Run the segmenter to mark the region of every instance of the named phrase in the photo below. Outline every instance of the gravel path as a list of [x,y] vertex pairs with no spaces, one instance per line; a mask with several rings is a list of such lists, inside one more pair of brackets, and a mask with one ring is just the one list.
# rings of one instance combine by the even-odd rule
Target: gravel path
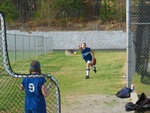
[[116,95],[111,96],[113,95],[84,95],[80,96],[70,96],[62,99],[63,102],[61,106],[62,108],[62,113],[134,113],[134,111],[130,111],[130,112],[125,111],[125,107],[126,103],[130,102],[130,98],[125,99],[121,99],[115,96]]

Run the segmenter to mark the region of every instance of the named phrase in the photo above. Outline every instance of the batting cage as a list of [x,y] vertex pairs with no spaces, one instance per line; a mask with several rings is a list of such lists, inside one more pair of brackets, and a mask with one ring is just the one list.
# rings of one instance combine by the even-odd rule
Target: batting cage
[[19,86],[20,86],[22,79],[22,78],[29,77],[39,77],[44,76],[46,79],[46,85],[50,84],[50,83],[52,84],[49,95],[46,98],[45,96],[47,113],[61,113],[60,94],[60,90],[58,84],[56,80],[53,76],[47,74],[43,75],[36,75],[24,74],[20,74],[13,72],[10,63],[7,48],[6,30],[5,25],[4,15],[1,12],[0,15],[0,23],[1,27],[0,34],[0,72],[0,113],[23,113],[24,111],[24,104],[25,92],[20,90]]
[[131,79],[132,79],[132,84],[134,84],[135,88],[138,93],[144,92],[148,94],[150,94],[148,88],[150,84],[150,44],[150,1],[148,0],[129,0],[127,4],[128,7],[127,12],[127,21],[128,19],[127,27],[128,25],[127,31],[129,38],[129,44],[128,46],[130,50],[129,51],[129,61],[128,61],[130,65],[129,66],[129,71],[133,71],[133,69],[135,73],[133,75]]

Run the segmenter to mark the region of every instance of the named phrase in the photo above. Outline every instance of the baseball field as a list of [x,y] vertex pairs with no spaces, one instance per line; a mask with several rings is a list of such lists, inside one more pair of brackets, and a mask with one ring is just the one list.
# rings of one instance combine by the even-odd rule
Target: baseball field
[[[76,54],[68,55],[64,54],[66,53],[62,51],[60,52],[53,52],[43,55],[36,57],[32,59],[16,61],[17,62],[11,62],[11,65],[14,72],[24,74],[28,74],[30,62],[34,59],[39,60],[41,64],[42,73],[45,73],[53,75],[57,80],[60,88],[61,98],[62,113],[96,113],[109,113],[110,110],[114,111],[114,113],[124,113],[125,111],[124,107],[125,103],[129,100],[122,100],[118,99],[115,95],[119,89],[120,90],[124,85],[125,87],[126,57],[126,51],[96,51],[95,54],[97,61],[96,68],[97,66],[97,73],[93,73],[92,67],[90,71],[90,77],[89,79],[85,79],[85,63],[80,54],[79,51],[76,51]],[[120,107],[117,106],[119,105]]]

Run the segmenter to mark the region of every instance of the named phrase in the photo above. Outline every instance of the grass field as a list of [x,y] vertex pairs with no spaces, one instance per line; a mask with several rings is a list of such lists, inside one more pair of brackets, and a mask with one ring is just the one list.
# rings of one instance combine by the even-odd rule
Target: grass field
[[[126,51],[97,51],[96,50],[95,55],[97,59],[97,73],[95,74],[91,68],[90,79],[85,79],[85,63],[81,57],[81,55],[78,51],[76,55],[65,55],[65,52],[53,52],[33,58],[34,59],[22,60],[14,62],[11,61],[11,66],[14,72],[17,73],[24,74],[28,74],[29,72],[29,66],[32,60],[35,59],[40,61],[41,63],[41,68],[43,73],[50,74],[54,76],[57,80],[60,88],[61,100],[62,113],[111,113],[122,113],[126,113],[125,109],[124,108],[125,104],[130,101],[129,100],[117,98],[115,95],[125,84],[126,62]],[[149,85],[147,85],[141,84],[140,80],[140,76],[135,75],[133,79],[133,83],[134,83],[136,89],[140,88],[141,89],[148,94],[149,89]]]
[[37,52],[29,51],[25,51],[21,52],[23,51],[19,52],[20,51],[14,52],[16,51],[12,52],[10,51],[8,52],[9,54],[10,61],[15,61],[28,59],[34,57],[38,56],[39,55],[44,54],[41,52],[35,51]]
[[[96,50],[95,55],[97,59],[97,71],[96,75],[92,70],[92,67],[91,70],[90,75],[90,79],[86,80],[85,77],[85,63],[81,57],[81,54],[77,51],[77,55],[65,55],[65,52],[54,52],[34,58],[35,59],[40,61],[41,63],[42,72],[45,73],[53,75],[57,80],[60,88],[61,94],[61,96],[75,95],[94,94],[112,94],[114,95],[121,87],[125,85],[123,77],[123,67],[126,61],[126,52],[124,51],[107,51],[109,52],[101,51],[97,52]],[[26,60],[14,62],[11,62],[11,65],[14,72],[24,74],[30,73],[28,72],[30,63],[33,59],[30,59]]]
[[[137,94],[139,95],[144,92],[146,95],[150,96],[150,92],[149,88],[150,84],[142,83],[141,80],[141,76],[136,73],[135,74],[132,80],[132,84],[134,84],[135,88],[134,86],[135,89]],[[149,83],[149,78],[147,78],[146,77],[145,82],[148,81]]]

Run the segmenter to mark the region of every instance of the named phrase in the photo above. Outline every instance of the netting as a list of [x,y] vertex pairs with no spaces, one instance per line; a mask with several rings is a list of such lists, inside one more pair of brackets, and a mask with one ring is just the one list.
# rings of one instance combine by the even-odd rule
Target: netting
[[131,70],[135,70],[134,76],[133,76],[132,80],[132,84],[135,84],[136,90],[138,93],[142,93],[143,92],[147,94],[150,94],[149,90],[150,84],[150,53],[149,55],[150,49],[150,11],[149,13],[150,7],[150,1],[148,0],[130,0],[128,5],[129,5],[129,18],[130,34],[131,39],[132,37],[133,51],[131,57],[134,57],[135,63],[134,69]]
[[46,102],[46,105],[47,113],[59,113],[61,112],[60,99],[60,92],[57,81],[56,80],[53,76],[46,74],[45,76],[43,75],[38,75],[20,74],[14,73],[11,68],[8,55],[7,46],[6,34],[5,25],[4,16],[1,12],[0,14],[0,18],[1,24],[0,22],[1,27],[0,36],[0,73],[0,113],[23,113],[24,111],[24,103],[25,93],[24,91],[20,91],[19,87],[21,83],[23,77],[38,77],[43,76],[46,78],[46,82],[47,86],[50,82],[52,84],[52,88],[50,90],[50,94],[45,98]]
[[150,65],[149,60],[150,42],[150,1],[148,0],[135,0],[131,2],[131,28],[134,33],[134,37],[133,39],[135,51],[135,58],[136,63],[135,66],[135,70],[140,76],[141,74],[141,82],[145,84],[150,84]]

